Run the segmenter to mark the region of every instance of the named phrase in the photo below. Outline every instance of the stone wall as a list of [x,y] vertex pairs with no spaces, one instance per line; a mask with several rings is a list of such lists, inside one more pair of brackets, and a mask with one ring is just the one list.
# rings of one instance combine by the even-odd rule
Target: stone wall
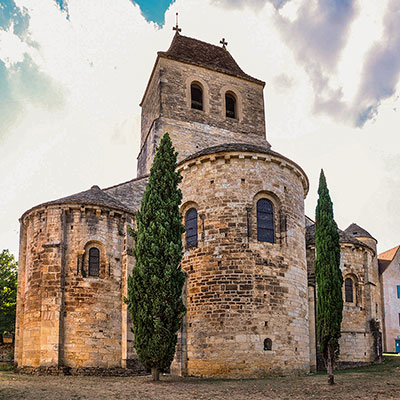
[[[265,124],[263,90],[263,85],[200,67],[172,60],[160,58],[161,82],[161,110],[162,116],[177,121],[205,124],[233,132],[248,134],[254,134],[265,138]],[[194,81],[203,86],[203,101],[204,107],[203,111],[191,109],[190,85]],[[237,119],[225,117],[225,95],[227,91],[233,92],[237,100]]]
[[[194,206],[198,211],[198,247],[185,250],[181,266],[187,275],[185,294],[187,307],[187,316],[179,339],[178,354],[171,370],[194,376],[253,377],[275,374],[292,374],[309,372],[310,365],[308,315],[307,269],[305,259],[304,212],[304,197],[308,189],[307,178],[292,164],[279,158],[268,155],[242,152],[227,152],[203,156],[179,165],[183,178],[181,185],[183,196],[182,214]],[[258,242],[256,230],[256,202],[263,197],[270,199],[274,203],[275,243]],[[264,339],[272,340],[272,350],[264,350]]]
[[63,226],[64,216],[62,211],[58,208],[33,212],[25,218],[21,231],[21,236],[18,281],[18,299],[16,343],[15,354],[15,362],[19,365],[36,367],[40,366],[59,365],[59,349],[62,321],[62,289],[64,282],[63,265],[64,249],[62,243],[64,235]]
[[[70,206],[61,206],[53,205],[36,209],[25,215],[21,223],[21,235],[17,323],[15,360],[18,367],[67,367],[80,368],[84,367],[111,368],[126,366],[126,360],[134,356],[132,349],[132,339],[129,332],[126,306],[123,302],[123,297],[126,292],[127,276],[133,266],[133,258],[127,250],[132,244],[127,236],[127,223],[131,223],[133,216],[113,210],[94,206],[83,207],[71,204]],[[100,276],[89,276],[88,265],[88,253],[91,246],[100,249]]]

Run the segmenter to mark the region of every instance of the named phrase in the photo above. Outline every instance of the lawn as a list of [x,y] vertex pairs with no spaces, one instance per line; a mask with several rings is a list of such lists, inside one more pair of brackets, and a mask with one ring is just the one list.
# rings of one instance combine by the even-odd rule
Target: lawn
[[301,377],[275,377],[252,380],[221,380],[190,378],[181,378],[169,376],[162,376],[160,382],[152,382],[149,377],[91,377],[67,376],[63,377],[19,375],[9,371],[0,371],[0,399],[58,400],[81,399],[134,399],[147,400],[154,399],[179,400],[194,399],[199,400],[206,399],[221,400],[219,399],[238,400],[263,399],[341,399],[345,400],[360,399],[400,399],[400,356],[386,356],[383,364],[352,370],[338,371],[336,375],[336,385],[332,386],[327,385],[327,376],[319,373]]

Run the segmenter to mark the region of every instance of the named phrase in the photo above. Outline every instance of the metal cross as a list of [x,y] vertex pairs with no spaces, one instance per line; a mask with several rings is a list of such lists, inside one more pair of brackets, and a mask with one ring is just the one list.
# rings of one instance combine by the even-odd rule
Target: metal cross
[[174,31],[176,31],[176,35],[177,34],[183,30],[180,27],[179,29],[178,22],[178,11],[176,14],[176,26],[174,27],[173,28]]
[[219,42],[221,43],[223,48],[226,49],[226,47],[228,44],[229,43],[225,41],[225,38],[224,38]]

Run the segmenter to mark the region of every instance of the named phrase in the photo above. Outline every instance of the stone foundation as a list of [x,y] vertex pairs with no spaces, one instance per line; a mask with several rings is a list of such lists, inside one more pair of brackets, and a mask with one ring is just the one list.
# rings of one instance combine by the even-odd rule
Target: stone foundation
[[33,375],[37,375],[80,376],[120,376],[118,377],[137,376],[148,375],[149,373],[141,366],[137,364],[136,368],[107,368],[85,367],[80,368],[64,367],[16,367],[13,372],[24,374]]

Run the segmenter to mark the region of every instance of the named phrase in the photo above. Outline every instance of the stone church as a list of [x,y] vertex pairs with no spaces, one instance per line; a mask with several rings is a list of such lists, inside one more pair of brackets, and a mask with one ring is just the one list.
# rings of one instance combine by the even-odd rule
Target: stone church
[[[318,362],[315,328],[314,224],[304,213],[304,201],[309,189],[308,177],[298,164],[273,150],[266,138],[263,91],[265,83],[243,72],[226,48],[224,39],[221,47],[183,36],[177,30],[168,51],[159,52],[142,100],[141,145],[138,157],[137,178],[108,188],[93,187],[86,191],[36,206],[25,212],[20,219],[20,248],[15,359],[17,368],[28,370],[67,371],[74,373],[136,368],[137,362],[126,304],[127,279],[135,263],[132,253],[133,243],[127,232],[129,226],[135,227],[135,213],[139,209],[157,144],[163,134],[168,131],[179,155],[178,169],[183,177],[181,188],[183,195],[181,210],[186,231],[183,236],[184,252],[182,268],[187,276],[183,296],[188,312],[179,333],[176,355],[170,371],[182,375],[217,377],[259,377],[271,374],[301,374],[316,370]],[[345,307],[342,330],[340,363],[347,365],[373,362],[380,357],[381,302],[375,239],[363,229],[354,224],[340,234]]]

